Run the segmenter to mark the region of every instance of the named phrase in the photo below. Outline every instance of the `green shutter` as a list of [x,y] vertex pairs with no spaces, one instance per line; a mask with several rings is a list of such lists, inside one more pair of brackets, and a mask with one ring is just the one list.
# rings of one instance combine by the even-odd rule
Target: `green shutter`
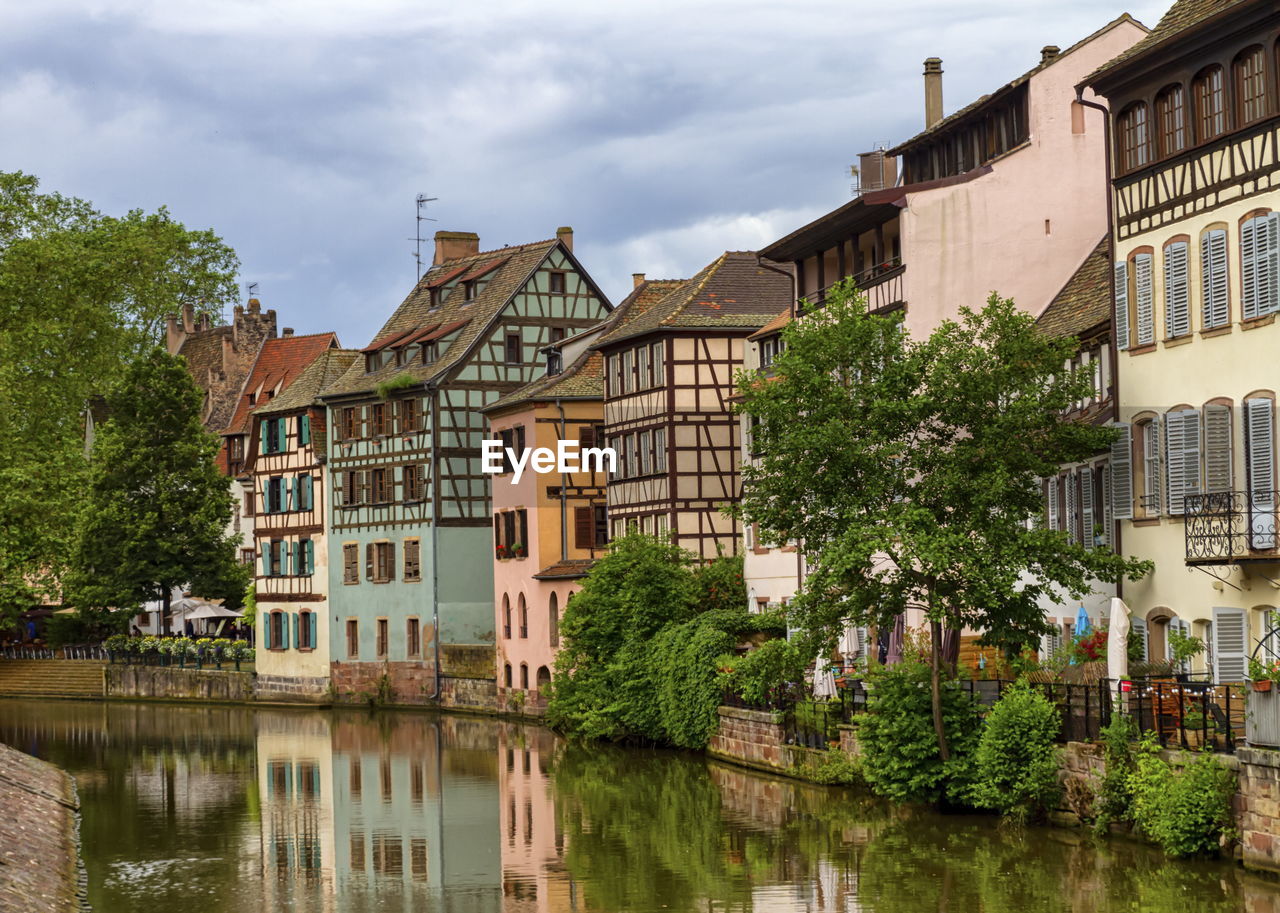
[[268,420],[260,420],[259,427],[259,453],[264,455],[267,451],[267,435],[269,431],[269,425]]
[[266,649],[271,649],[272,645],[270,639],[270,615],[266,612],[262,612],[262,631],[259,642],[262,647]]
[[314,543],[312,539],[303,540],[303,561],[304,569],[303,574],[310,575],[314,573]]
[[268,479],[263,481],[262,492],[262,513],[273,513],[270,498],[271,479]]
[[[313,650],[317,648],[317,613],[313,612],[309,614],[309,636],[310,646]],[[318,795],[318,782],[315,790]]]
[[298,424],[299,445],[309,445],[311,440],[310,416],[305,414],[299,417]]
[[313,510],[313,480],[312,476],[308,474],[300,477],[300,509],[305,510]]
[[291,545],[292,557],[292,570],[295,575],[300,575],[304,573],[304,566],[302,560],[302,547],[300,541],[296,541]]
[[270,576],[270,543],[264,541],[261,554],[262,564],[262,576]]
[[293,645],[294,649],[298,649],[300,646],[300,635],[301,619],[299,614],[294,613],[292,626],[293,630]]

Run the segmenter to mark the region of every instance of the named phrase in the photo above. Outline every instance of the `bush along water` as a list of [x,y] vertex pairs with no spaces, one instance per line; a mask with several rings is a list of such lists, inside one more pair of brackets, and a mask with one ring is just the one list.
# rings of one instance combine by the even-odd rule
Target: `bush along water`
[[1131,797],[1130,816],[1137,830],[1160,845],[1169,855],[1186,856],[1202,853],[1215,853],[1233,837],[1231,807],[1231,800],[1236,788],[1236,776],[1209,752],[1200,753],[1180,770],[1176,770],[1160,756],[1158,744],[1150,733],[1139,743],[1136,755],[1136,767],[1127,779]]
[[1061,724],[1058,709],[1024,680],[1010,687],[988,713],[974,760],[974,786],[970,797],[976,806],[995,810],[1020,820],[1038,816],[1054,806],[1061,793],[1058,781],[1058,750],[1055,743]]

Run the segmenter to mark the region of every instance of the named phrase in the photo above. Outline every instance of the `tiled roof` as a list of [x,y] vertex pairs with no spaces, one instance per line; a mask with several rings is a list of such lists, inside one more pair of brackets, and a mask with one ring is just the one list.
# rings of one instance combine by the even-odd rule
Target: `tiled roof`
[[1274,5],[1274,0],[1176,0],[1155,27],[1142,39],[1097,69],[1084,80],[1084,84],[1091,84],[1097,79],[1118,68],[1123,64],[1176,38],[1206,20],[1233,7]]
[[[523,403],[560,397],[603,397],[603,356],[590,348],[558,375],[540,377],[496,401],[480,411],[493,412]],[[625,327],[648,311],[652,306],[660,301],[673,289],[683,284],[683,280],[650,280],[642,283],[601,323],[583,332],[604,335],[616,329]]]
[[361,353],[354,350],[332,348],[326,350],[313,360],[284,390],[281,394],[271,399],[253,411],[255,416],[283,413],[303,409],[316,403],[320,391],[341,377]]
[[[386,339],[415,330],[464,322],[458,336],[434,363],[404,366],[388,365],[372,373],[366,373],[363,361],[354,362],[344,375],[321,392],[325,397],[372,392],[381,382],[405,373],[417,383],[442,378],[463,359],[473,343],[484,333],[514,294],[520,290],[533,272],[560,242],[550,239],[448,260],[432,268],[424,275],[374,338]],[[501,263],[488,274],[488,281],[471,301],[466,301],[463,285],[459,281],[436,308],[432,308],[430,289],[441,284],[442,277],[458,276],[500,259]],[[583,270],[582,275],[603,302],[608,302]]]
[[1045,334],[1061,337],[1077,335],[1108,321],[1111,315],[1111,265],[1108,239],[1104,237],[1088,256],[1050,303],[1036,323]]
[[676,285],[659,301],[648,307],[644,313],[605,334],[594,344],[596,348],[668,328],[755,329],[764,325],[791,303],[792,285],[790,278],[760,265],[755,252],[726,252],[692,278]]
[[545,568],[532,576],[536,579],[555,579],[578,578],[586,576],[596,562],[596,559],[571,559],[558,562]]
[[339,345],[336,334],[329,332],[319,334],[279,337],[266,340],[241,390],[236,409],[224,432],[228,434],[248,433],[250,426],[250,415],[256,406],[249,398],[260,391],[264,396],[276,390],[281,393],[322,353]]
[[779,314],[772,320],[759,330],[747,338],[750,340],[756,340],[770,335],[779,331],[784,327],[791,322],[791,308],[789,307]]
[[981,97],[927,128],[910,139],[887,151],[888,155],[899,155],[927,139],[944,132],[953,125],[989,102],[1005,95],[1028,81],[1039,72],[1053,65],[1072,52],[1125,21],[1146,28],[1126,12],[1101,28],[1049,59],[1044,61],[1010,82],[992,92]]

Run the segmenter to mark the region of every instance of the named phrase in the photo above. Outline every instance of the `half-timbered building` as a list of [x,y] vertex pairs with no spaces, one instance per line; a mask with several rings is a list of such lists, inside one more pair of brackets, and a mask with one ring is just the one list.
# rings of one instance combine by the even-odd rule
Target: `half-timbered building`
[[315,344],[303,347],[304,337],[284,338],[275,343],[295,343],[293,353],[263,352],[273,364],[264,382],[279,374],[288,375],[304,364],[302,372],[272,396],[256,393],[249,426],[250,455],[243,468],[245,503],[253,506],[255,543],[254,555],[257,628],[255,688],[259,696],[272,699],[319,701],[328,693],[330,666],[329,559],[326,536],[327,498],[327,415],[317,395],[324,387],[341,377],[360,355],[356,352],[337,348],[332,333],[310,339],[332,343],[315,354]]
[[1280,142],[1280,7],[1269,0],[1177,0],[1148,37],[1088,77],[1085,84],[1105,98],[1112,120],[1113,285],[1121,439],[1111,457],[1116,514],[1124,552],[1155,561],[1155,573],[1122,589],[1136,625],[1145,627],[1149,659],[1165,659],[1170,630],[1191,631],[1210,646],[1192,665],[1226,683],[1247,678],[1247,657],[1269,630],[1280,566],[1276,537],[1276,397],[1280,384],[1273,362],[1280,334]]
[[598,323],[612,307],[572,254],[572,230],[565,228],[554,239],[481,252],[476,234],[437,232],[433,265],[344,376],[322,395],[329,409],[332,510],[330,532],[330,597],[334,611],[332,679],[339,696],[382,691],[400,702],[467,701],[477,669],[487,676],[488,694],[474,699],[492,700],[494,632],[490,477],[482,471],[481,444],[487,430],[481,409],[532,380],[539,371],[538,349]]
[[635,319],[625,320],[593,345],[605,358],[605,437],[618,456],[618,465],[608,484],[608,510],[612,537],[633,529],[650,535],[667,536],[702,559],[738,552],[740,532],[738,521],[724,510],[740,498],[739,421],[731,403],[747,337],[788,306],[792,292],[789,278],[760,264],[755,252],[726,252],[689,280],[676,284]]

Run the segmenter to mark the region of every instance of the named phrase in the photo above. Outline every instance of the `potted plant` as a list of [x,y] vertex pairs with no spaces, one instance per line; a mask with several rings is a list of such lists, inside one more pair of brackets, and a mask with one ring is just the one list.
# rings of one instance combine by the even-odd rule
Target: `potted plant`
[[500,560],[506,559],[511,557],[510,551],[506,545],[497,545],[495,548],[495,557]]
[[1280,676],[1280,660],[1265,664],[1261,662],[1254,657],[1250,657],[1248,665],[1250,682],[1253,690],[1259,692],[1272,691],[1273,682]]
[[1190,659],[1202,653],[1206,648],[1203,640],[1185,633],[1179,630],[1170,629],[1168,633],[1168,642],[1170,657],[1178,680],[1185,681],[1187,677],[1186,669]]
[[1182,719],[1183,736],[1186,744],[1189,748],[1197,749],[1201,747],[1208,728],[1207,720],[1202,711],[1198,709],[1191,709],[1184,713]]
[[511,550],[515,557],[522,558],[526,556],[526,550],[523,543],[517,542],[512,546]]

